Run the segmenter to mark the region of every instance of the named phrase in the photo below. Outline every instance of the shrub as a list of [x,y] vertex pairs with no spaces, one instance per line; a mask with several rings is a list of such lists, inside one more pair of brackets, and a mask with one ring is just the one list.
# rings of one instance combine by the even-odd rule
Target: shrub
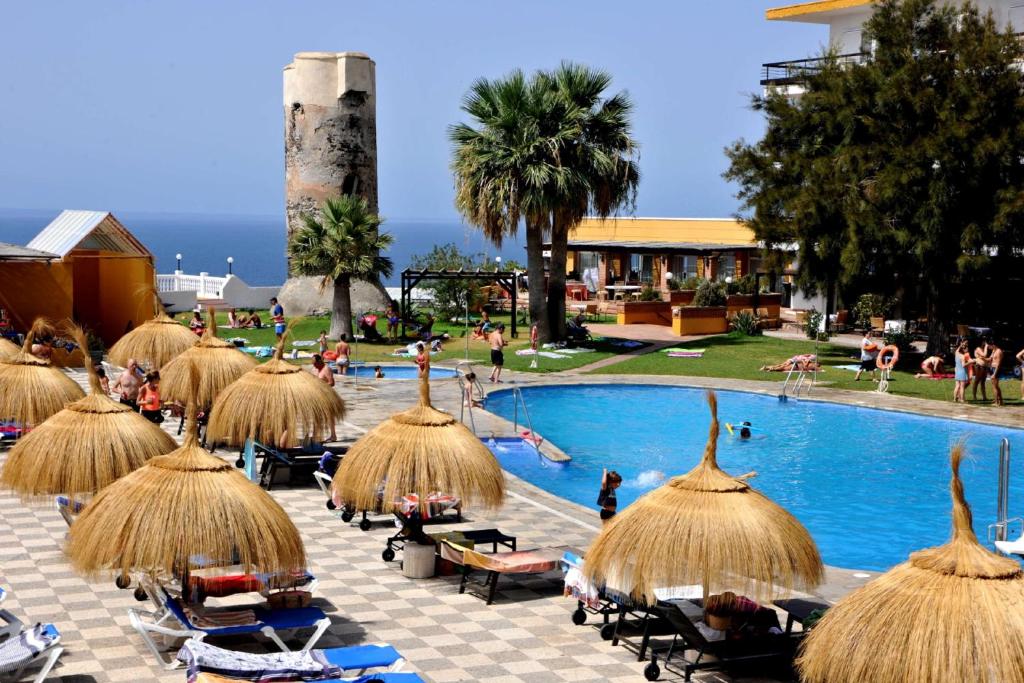
[[902,329],[887,331],[883,332],[883,340],[886,345],[893,345],[897,347],[901,354],[905,354],[912,349],[912,343],[914,339],[913,335],[904,328]]
[[679,284],[679,289],[684,290],[697,290],[705,280],[702,278],[695,276],[684,278]]
[[725,282],[712,282],[704,279],[699,286],[696,291],[692,305],[696,307],[702,307],[725,306],[727,297]]
[[748,274],[734,280],[727,285],[728,294],[737,294],[750,295],[755,292],[756,281],[754,274]]
[[751,311],[741,311],[733,317],[730,323],[732,330],[744,336],[754,336],[762,334],[758,324],[758,318]]
[[680,283],[676,278],[671,278],[667,280],[667,284],[669,291],[679,291],[681,288]]
[[661,301],[661,294],[649,284],[645,284],[641,290],[640,299],[642,301],[648,302],[653,301]]
[[866,328],[870,326],[870,317],[885,317],[893,307],[894,303],[893,299],[887,299],[881,295],[868,293],[860,296],[857,301],[853,309],[856,317],[856,322],[858,326]]
[[818,311],[812,308],[808,313],[807,319],[805,325],[805,333],[808,339],[813,340],[821,339],[822,334],[827,341],[828,335],[827,331],[823,333],[820,331],[824,313]]

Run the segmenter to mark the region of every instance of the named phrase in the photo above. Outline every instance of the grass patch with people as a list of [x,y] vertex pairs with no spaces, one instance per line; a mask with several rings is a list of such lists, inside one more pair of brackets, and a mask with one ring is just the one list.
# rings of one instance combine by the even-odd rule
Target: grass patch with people
[[[595,350],[587,353],[563,354],[564,358],[550,358],[542,356],[518,356],[515,351],[529,348],[529,328],[525,325],[518,325],[518,338],[511,338],[511,316],[507,314],[495,314],[490,317],[494,324],[502,323],[506,325],[505,339],[510,343],[505,349],[505,366],[507,370],[545,373],[573,369],[615,355],[628,352],[634,349],[616,345],[614,340],[596,340],[584,345]],[[442,351],[431,356],[432,362],[451,364],[467,358],[467,335],[471,336],[473,329],[460,322],[455,323],[438,319],[432,328],[436,335],[448,334],[450,338],[442,344]],[[416,341],[411,338],[400,342],[352,343],[353,360],[370,365],[383,364],[413,364],[415,359],[393,356],[394,351]],[[247,346],[273,346],[277,341],[272,325],[256,329],[227,328],[227,314],[217,311],[218,336],[225,339],[235,337],[245,339]],[[330,317],[309,316],[294,320],[285,350],[286,360],[293,348],[293,341],[315,341],[322,331],[330,328]],[[490,367],[490,346],[487,341],[470,339],[468,345],[468,359],[479,365]],[[176,314],[175,318],[187,325],[192,313]],[[377,324],[378,331],[384,336],[386,332],[384,318],[380,317]],[[263,321],[271,320],[268,311],[257,311]],[[313,352],[318,348],[314,345],[300,350]],[[332,350],[337,340],[331,340],[329,346]],[[294,362],[309,363],[309,359],[301,359]],[[530,367],[535,359],[537,367]]]
[[[672,357],[661,351],[641,355],[592,371],[601,374],[646,374],[728,378],[774,382],[784,381],[786,372],[763,372],[760,367],[778,364],[798,354],[816,353],[824,370],[817,375],[818,384],[832,388],[865,391],[874,390],[877,385],[869,373],[864,373],[859,381],[855,381],[856,372],[838,366],[858,364],[859,354],[858,349],[821,342],[789,340],[765,336],[748,336],[729,334],[679,344],[671,348],[686,349],[706,349],[701,357]],[[954,384],[952,379],[937,380],[913,377],[919,370],[917,363],[900,363],[890,379],[889,392],[893,394],[945,401],[951,401]],[[1020,405],[1020,380],[1001,381],[1004,400],[1008,405]],[[972,404],[972,392],[967,388],[967,401]],[[988,397],[992,398],[991,387],[987,387]],[[979,391],[978,403],[983,404]],[[875,371],[875,379],[881,375]]]

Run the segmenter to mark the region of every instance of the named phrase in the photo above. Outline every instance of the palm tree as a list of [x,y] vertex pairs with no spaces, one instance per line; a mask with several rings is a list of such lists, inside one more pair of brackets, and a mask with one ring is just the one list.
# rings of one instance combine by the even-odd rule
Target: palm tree
[[[624,93],[602,101],[602,94],[612,80],[606,73],[565,62],[552,73],[538,72],[528,81],[519,70],[496,82],[482,79],[473,84],[461,107],[478,125],[457,124],[449,130],[455,148],[452,166],[456,185],[456,205],[469,222],[482,228],[486,236],[499,247],[504,236],[515,234],[521,216],[525,220],[531,319],[537,323],[541,340],[558,339],[565,336],[565,271],[568,233],[590,212],[603,217],[634,201],[639,175],[633,158],[638,145],[629,136],[631,105]],[[545,303],[543,241],[549,233],[552,241],[550,275]]]
[[552,139],[562,141],[557,150],[556,162],[566,171],[561,176],[567,179],[559,188],[552,207],[550,274],[547,309],[553,338],[565,337],[565,284],[568,235],[589,214],[604,219],[620,209],[634,207],[639,178],[636,157],[639,145],[630,137],[632,105],[626,93],[618,93],[604,100],[603,94],[611,84],[611,76],[607,72],[564,61],[554,72],[537,74],[538,86],[551,92],[548,125]]
[[479,227],[490,241],[500,248],[504,237],[516,234],[521,217],[525,221],[527,244],[527,266],[530,318],[536,322],[541,339],[549,338],[544,296],[543,238],[549,227],[549,203],[545,193],[549,191],[550,179],[556,170],[552,167],[537,125],[538,114],[542,106],[540,91],[517,70],[501,80],[480,79],[473,83],[462,104],[462,110],[474,120],[476,127],[463,123],[449,127],[449,136],[454,145],[452,168],[455,177],[456,205],[468,222]]
[[392,275],[392,260],[379,254],[394,242],[391,234],[378,232],[384,219],[371,211],[365,199],[353,195],[327,199],[322,206],[319,217],[303,213],[303,224],[292,236],[288,245],[288,252],[294,269],[299,275],[321,276],[321,293],[329,284],[333,284],[332,319],[329,336],[337,339],[342,333],[353,339],[351,297],[350,288],[353,280],[373,281]]

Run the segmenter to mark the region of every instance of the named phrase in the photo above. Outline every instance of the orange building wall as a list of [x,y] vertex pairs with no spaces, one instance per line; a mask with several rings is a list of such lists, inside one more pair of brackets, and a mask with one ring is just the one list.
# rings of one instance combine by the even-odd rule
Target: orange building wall
[[117,341],[126,331],[130,322],[133,328],[153,316],[151,289],[155,284],[153,267],[148,259],[143,257],[132,257],[95,251],[76,250],[68,259],[74,266],[74,308],[80,322],[98,333],[108,346]]
[[70,318],[72,314],[73,286],[72,266],[59,261],[51,263],[2,261],[0,265],[0,303],[9,313],[17,329],[24,331],[28,329],[36,317],[43,316],[56,320]]

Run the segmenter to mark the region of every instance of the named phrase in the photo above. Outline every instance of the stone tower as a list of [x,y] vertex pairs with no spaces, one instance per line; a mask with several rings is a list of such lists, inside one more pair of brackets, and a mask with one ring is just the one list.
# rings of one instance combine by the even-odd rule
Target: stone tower
[[342,194],[354,194],[366,198],[375,213],[378,209],[376,129],[375,64],[367,55],[359,52],[300,52],[295,55],[293,62],[284,68],[284,102],[287,232],[289,237],[301,223],[301,214],[315,212],[326,197]]

